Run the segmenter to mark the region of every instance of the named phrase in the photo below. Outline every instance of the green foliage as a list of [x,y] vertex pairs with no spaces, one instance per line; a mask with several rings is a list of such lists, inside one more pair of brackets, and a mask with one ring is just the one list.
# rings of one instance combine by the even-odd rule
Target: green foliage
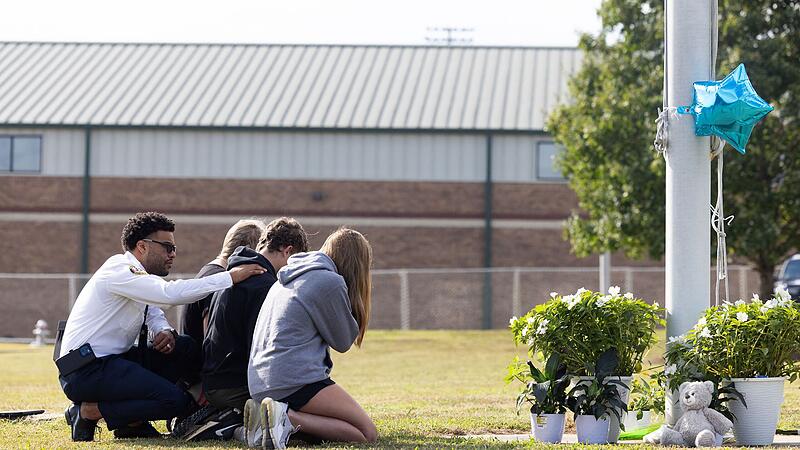
[[[598,35],[584,35],[579,43],[584,55],[582,66],[569,83],[571,102],[560,106],[549,116],[548,129],[566,150],[558,162],[572,189],[576,192],[582,212],[573,214],[565,231],[574,252],[580,255],[621,250],[633,258],[648,256],[657,259],[664,255],[665,211],[665,164],[652,148],[657,108],[662,104],[663,66],[663,1],[605,0],[599,11],[603,26]],[[730,253],[753,264],[761,274],[762,296],[766,297],[771,289],[773,267],[789,252],[800,246],[800,125],[800,0],[720,0],[719,45],[717,71],[718,79],[743,62],[757,92],[776,109],[754,129],[745,155],[739,155],[727,148],[725,162],[725,211],[737,218],[726,234]]]
[[792,381],[797,379],[800,369],[797,359],[797,351],[800,346],[800,308],[792,301],[787,292],[780,290],[775,297],[765,302],[755,297],[751,302],[738,301],[734,304],[726,304],[708,309],[695,327],[687,333],[684,358],[688,363],[704,372],[724,379],[756,377],[788,377]]
[[695,351],[695,339],[690,340],[683,336],[670,338],[665,355],[665,369],[658,373],[656,377],[663,388],[678,392],[680,385],[685,382],[694,381],[710,381],[715,385],[711,403],[709,407],[725,415],[729,420],[734,421],[735,416],[728,407],[729,401],[741,401],[746,408],[746,401],[739,391],[735,388],[735,384],[708,370],[707,362]]
[[546,414],[562,414],[566,412],[567,402],[566,393],[571,379],[567,374],[566,366],[561,362],[560,354],[554,353],[547,360],[544,371],[539,370],[530,360],[523,363],[516,356],[508,368],[507,383],[515,380],[523,383],[524,387],[517,398],[516,404],[518,413],[523,403],[527,402],[531,404],[530,412],[537,415]]
[[792,381],[797,380],[800,369],[797,359],[797,350],[800,346],[800,309],[785,290],[779,290],[772,299],[764,301],[755,296],[751,302],[738,301],[734,304],[726,303],[718,307],[709,308],[694,327],[684,336],[670,338],[667,347],[664,373],[670,389],[676,390],[682,382],[711,380],[715,385],[711,408],[721,412],[733,421],[733,417],[726,405],[731,400],[741,401],[746,407],[746,402],[729,378],[772,377],[787,377]]
[[522,317],[511,319],[510,326],[516,343],[528,345],[530,355],[540,355],[544,357],[556,353],[560,354],[569,373],[576,375],[592,374],[594,364],[602,353],[611,348],[617,348],[620,361],[617,375],[630,375],[641,370],[641,363],[645,353],[656,341],[655,328],[665,323],[660,316],[664,310],[655,305],[646,304],[643,300],[633,298],[632,294],[619,295],[619,288],[611,288],[612,294],[606,295],[582,289],[572,295],[563,296],[553,293],[550,301],[536,307]]
[[591,415],[598,419],[615,416],[620,424],[620,426],[624,431],[624,426],[622,418],[623,413],[627,411],[627,406],[622,400],[619,389],[629,389],[620,380],[611,378],[618,370],[620,362],[615,348],[610,348],[600,354],[592,370],[594,374],[591,380],[586,381],[582,380],[578,382],[568,394],[568,406],[575,415]]
[[663,415],[665,411],[665,393],[664,386],[660,383],[658,378],[644,375],[635,378],[632,382],[630,395],[628,405],[628,410],[637,412],[637,420],[641,420],[643,416],[643,411],[651,411],[651,414],[658,414]]

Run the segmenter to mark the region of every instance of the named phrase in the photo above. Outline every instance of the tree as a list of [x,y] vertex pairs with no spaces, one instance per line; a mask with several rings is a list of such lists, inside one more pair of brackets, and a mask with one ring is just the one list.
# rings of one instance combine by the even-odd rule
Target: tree
[[[662,1],[605,0],[598,12],[604,25],[597,35],[582,35],[579,46],[584,56],[582,67],[570,81],[571,103],[559,106],[548,119],[548,129],[565,149],[558,162],[577,195],[582,212],[571,215],[565,234],[577,255],[621,250],[630,258],[662,258],[665,248],[665,163],[653,149],[656,111],[662,102],[664,29]],[[726,146],[724,189],[725,213],[736,215],[732,226],[726,231],[729,254],[752,265],[760,276],[762,297],[772,293],[774,267],[792,251],[800,248],[800,51],[800,0],[719,0],[719,47],[717,65],[718,80],[743,61],[758,93],[776,109],[756,127],[743,156]]]

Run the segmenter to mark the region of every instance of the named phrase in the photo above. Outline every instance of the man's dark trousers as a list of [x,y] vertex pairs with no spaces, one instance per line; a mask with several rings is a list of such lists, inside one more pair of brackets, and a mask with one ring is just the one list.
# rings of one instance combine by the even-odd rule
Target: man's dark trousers
[[59,378],[65,395],[75,403],[88,402],[97,402],[99,410],[109,429],[113,430],[135,422],[163,419],[188,415],[192,409],[194,402],[191,396],[175,384],[179,380],[186,380],[196,376],[199,369],[199,350],[193,339],[187,336],[178,336],[173,352],[167,355],[148,348],[145,358],[149,370],[139,364],[139,350],[134,348],[122,355],[111,355],[100,358],[75,372]]

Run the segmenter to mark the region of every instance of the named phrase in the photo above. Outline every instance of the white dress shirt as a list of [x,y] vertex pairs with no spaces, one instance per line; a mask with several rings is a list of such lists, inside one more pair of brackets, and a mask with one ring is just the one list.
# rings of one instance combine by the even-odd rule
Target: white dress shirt
[[125,353],[134,345],[144,318],[145,305],[150,305],[147,316],[148,328],[156,333],[171,328],[159,306],[185,304],[199,300],[209,294],[232,286],[232,280],[228,271],[197,279],[167,281],[158,276],[148,274],[132,253],[113,255],[98,269],[81,291],[68,318],[62,341],[60,357],[88,342],[97,357]]

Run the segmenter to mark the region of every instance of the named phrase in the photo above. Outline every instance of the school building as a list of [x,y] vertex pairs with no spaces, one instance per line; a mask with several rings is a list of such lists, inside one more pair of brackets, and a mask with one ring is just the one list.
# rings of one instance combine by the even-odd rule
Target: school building
[[[157,210],[175,219],[178,253],[173,273],[193,274],[217,253],[227,228],[241,217],[295,216],[313,236],[312,245],[317,248],[329,232],[344,224],[361,230],[373,244],[376,270],[373,324],[378,327],[445,328],[504,327],[515,309],[526,308],[536,297],[552,290],[572,289],[579,280],[596,280],[596,258],[575,259],[563,237],[563,221],[577,206],[576,198],[552,163],[559,150],[545,131],[546,117],[558,102],[567,100],[567,79],[579,68],[581,53],[572,48],[298,45],[50,43],[0,42],[0,237],[0,336],[28,336],[36,319],[64,319],[81,278],[65,278],[62,274],[91,273],[109,256],[120,251],[119,234],[127,218],[138,211]],[[585,271],[559,275],[501,270],[512,267],[584,267]],[[516,304],[503,300],[516,288]],[[663,280],[646,282],[663,290]]]

